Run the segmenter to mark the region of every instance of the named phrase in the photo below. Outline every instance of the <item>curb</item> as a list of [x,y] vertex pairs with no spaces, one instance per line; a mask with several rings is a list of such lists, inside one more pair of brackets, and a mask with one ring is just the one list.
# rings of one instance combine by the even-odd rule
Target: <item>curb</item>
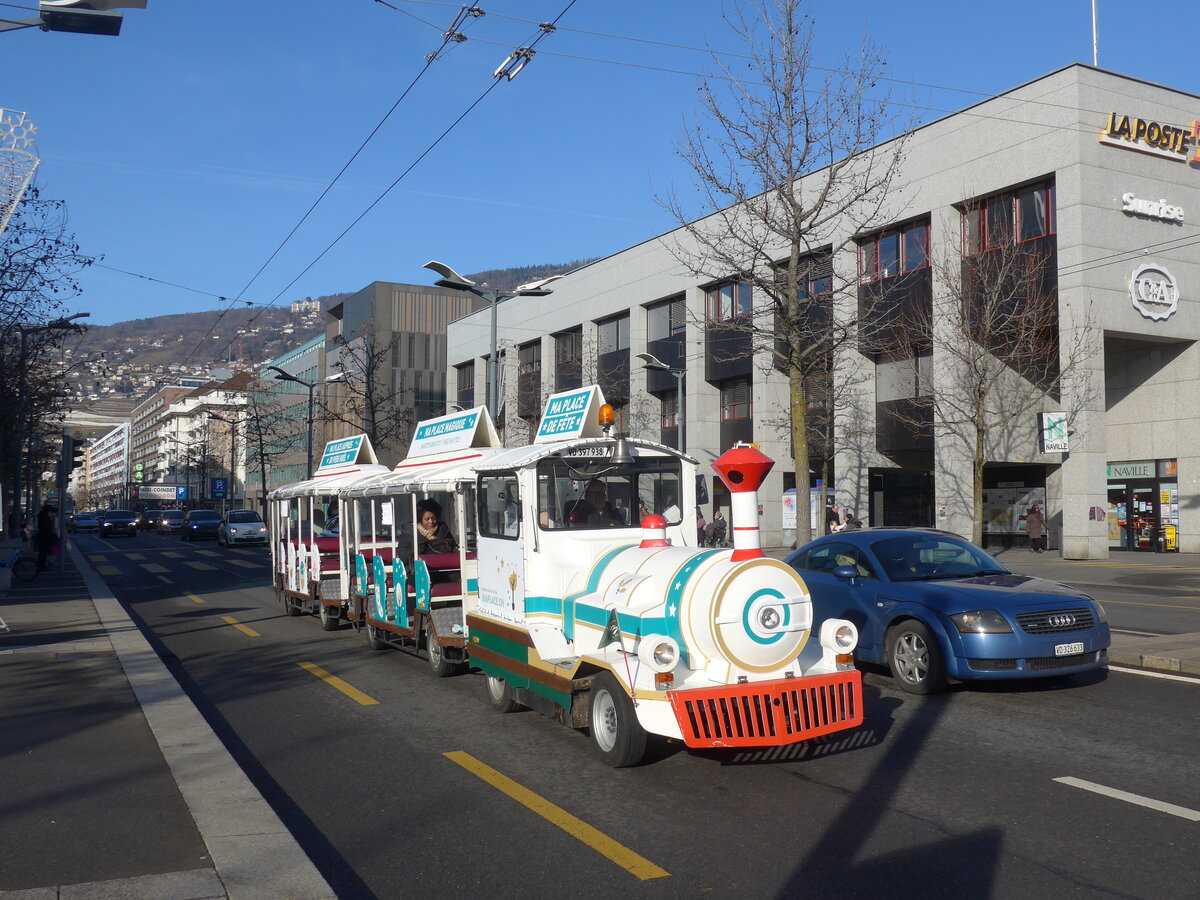
[[170,769],[229,897],[235,900],[335,900],[336,895],[277,815],[250,781],[101,578],[73,546],[71,555],[153,734]]

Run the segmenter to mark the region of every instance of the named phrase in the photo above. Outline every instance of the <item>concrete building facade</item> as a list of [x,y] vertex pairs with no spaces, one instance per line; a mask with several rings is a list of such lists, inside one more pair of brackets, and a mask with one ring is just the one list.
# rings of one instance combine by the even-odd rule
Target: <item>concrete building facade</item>
[[[905,134],[899,176],[867,228],[853,210],[811,239],[815,254],[832,247],[826,272],[807,285],[810,292],[828,291],[835,320],[853,324],[859,336],[838,350],[834,394],[831,483],[837,500],[869,524],[934,526],[969,535],[975,518],[970,450],[950,434],[936,397],[959,374],[946,321],[936,314],[962,274],[981,266],[986,254],[1024,244],[1045,263],[1045,288],[1056,298],[1053,365],[1063,381],[1030,409],[1021,409],[994,435],[983,476],[985,538],[990,542],[1024,541],[1024,513],[1034,502],[1046,505],[1051,545],[1070,558],[1098,559],[1116,550],[1200,550],[1200,265],[1194,234],[1200,198],[1200,97],[1083,65],[1072,65]],[[787,382],[764,352],[717,353],[724,324],[762,301],[731,272],[725,281],[699,281],[680,264],[680,250],[696,249],[682,229],[626,249],[556,281],[551,296],[514,298],[498,306],[506,443],[523,443],[549,393],[596,380],[622,412],[627,429],[675,443],[682,418],[686,449],[706,464],[739,439],[753,440],[778,462],[763,490],[762,526],[767,543],[787,544],[785,490],[812,485],[822,472],[792,473]],[[488,314],[480,310],[450,327],[447,391],[460,406],[484,404],[486,362],[492,351]],[[920,346],[882,346],[877,339],[912,307],[925,312],[930,331]],[[669,372],[643,370],[636,354],[644,352],[685,373],[683,410],[676,409],[676,380]],[[1017,388],[1038,378],[1018,370],[1004,375]],[[728,505],[715,481],[710,492],[716,505]],[[874,152],[885,155],[898,144],[885,141]]]

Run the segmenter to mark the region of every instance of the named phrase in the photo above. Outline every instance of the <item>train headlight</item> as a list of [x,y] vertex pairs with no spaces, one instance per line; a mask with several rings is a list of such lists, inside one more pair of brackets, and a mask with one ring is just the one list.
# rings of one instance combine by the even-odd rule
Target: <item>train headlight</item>
[[857,645],[859,635],[856,627],[852,622],[842,619],[829,619],[822,624],[820,634],[820,642],[823,648],[830,650],[837,655],[842,655],[851,653]]
[[638,652],[640,662],[655,672],[662,673],[671,671],[679,661],[680,653],[678,644],[673,638],[662,635],[649,635],[640,642]]

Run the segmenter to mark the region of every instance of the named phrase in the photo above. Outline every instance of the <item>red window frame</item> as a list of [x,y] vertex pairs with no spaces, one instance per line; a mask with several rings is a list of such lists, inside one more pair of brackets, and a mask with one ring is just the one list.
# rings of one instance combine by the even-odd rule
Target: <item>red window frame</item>
[[[929,268],[930,223],[919,221],[887,229],[859,242],[859,284],[868,284]],[[880,273],[881,242],[894,237],[897,243],[895,271],[885,275]],[[920,241],[922,252],[920,263],[914,266],[908,258],[908,235],[919,229],[922,233]]]

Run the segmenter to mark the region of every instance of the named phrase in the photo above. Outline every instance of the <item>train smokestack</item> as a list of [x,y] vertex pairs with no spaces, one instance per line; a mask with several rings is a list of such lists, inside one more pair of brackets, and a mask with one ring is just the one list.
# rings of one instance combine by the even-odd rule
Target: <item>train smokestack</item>
[[758,522],[758,506],[757,491],[774,465],[773,461],[754,446],[741,441],[711,464],[731,493],[731,512],[734,549],[731,559],[737,561],[763,557]]

